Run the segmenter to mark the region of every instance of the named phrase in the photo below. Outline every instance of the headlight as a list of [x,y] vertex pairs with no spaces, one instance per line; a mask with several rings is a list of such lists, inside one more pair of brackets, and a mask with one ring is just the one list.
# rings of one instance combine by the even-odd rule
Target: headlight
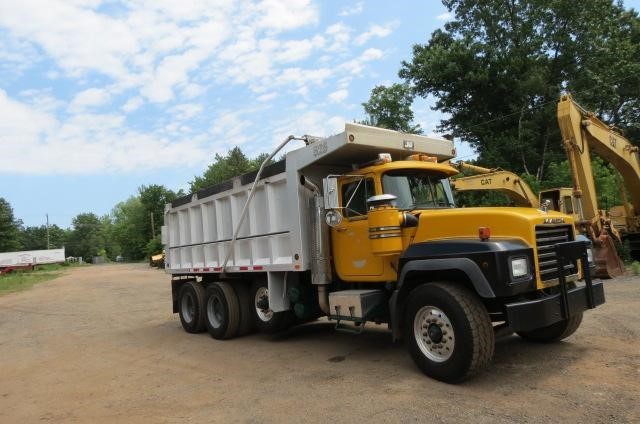
[[511,259],[511,273],[514,278],[520,278],[529,275],[528,262],[526,258]]
[[587,248],[587,259],[590,264],[593,263],[594,259],[593,258],[593,252],[592,248]]

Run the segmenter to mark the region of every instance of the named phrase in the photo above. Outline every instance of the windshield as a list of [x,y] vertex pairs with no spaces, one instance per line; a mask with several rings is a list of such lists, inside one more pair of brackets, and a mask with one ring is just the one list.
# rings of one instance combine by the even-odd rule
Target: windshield
[[399,209],[410,210],[421,208],[449,208],[454,206],[453,199],[448,179],[436,175],[414,170],[402,170],[398,171],[392,171],[384,174],[382,180],[383,192],[387,194],[392,194],[397,197],[396,204]]

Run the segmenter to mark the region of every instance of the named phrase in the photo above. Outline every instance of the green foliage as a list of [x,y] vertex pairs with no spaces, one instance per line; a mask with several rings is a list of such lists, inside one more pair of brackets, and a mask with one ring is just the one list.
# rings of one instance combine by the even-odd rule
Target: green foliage
[[631,270],[632,274],[636,276],[640,275],[640,262],[636,261],[634,261],[631,265]]
[[113,218],[113,237],[117,242],[121,249],[120,254],[128,260],[136,260],[144,258],[146,245],[150,237],[150,229],[146,225],[146,215],[144,206],[138,197],[131,197],[127,200],[119,203],[113,209],[111,214]]
[[16,271],[6,275],[0,275],[0,295],[8,293],[27,289],[38,283],[50,280],[56,278],[61,275],[60,273],[50,272],[42,272]]
[[224,156],[216,153],[214,162],[207,168],[202,176],[195,176],[193,181],[189,182],[191,192],[195,192],[202,189],[222,182],[232,178],[258,169],[263,161],[268,157],[268,154],[262,154],[253,159],[248,159],[239,147],[236,146],[232,149]]
[[161,242],[160,237],[156,237],[152,239],[147,243],[145,250],[147,256],[151,256],[159,253],[163,251],[163,246]]
[[409,86],[405,84],[394,84],[388,87],[384,86],[378,86],[374,87],[369,100],[362,104],[368,117],[360,123],[368,125],[400,131],[408,133],[422,133],[421,126],[412,124],[414,117],[411,107],[414,99],[414,96]]
[[[47,249],[47,228],[45,224],[40,226],[32,226],[26,227],[20,232],[21,248],[23,250],[40,250]],[[62,248],[66,243],[70,231],[61,228],[54,224],[49,226],[49,248],[53,249]]]
[[[597,156],[593,156],[591,162],[598,200],[597,198],[599,208],[607,210],[611,207],[622,203],[622,196],[619,189],[617,172],[613,166]],[[550,163],[545,179],[541,184],[541,188],[546,189],[573,186],[569,164],[567,160]]]
[[106,243],[102,223],[99,217],[92,213],[81,213],[72,220],[73,229],[69,235],[68,239],[67,254],[69,255],[83,258],[85,262],[90,262],[94,256],[98,256],[99,251],[105,249]]
[[556,117],[556,104],[562,90],[572,91],[584,107],[610,118],[611,122],[629,131],[636,131],[640,107],[640,20],[635,12],[625,11],[620,4],[599,0],[586,0],[582,2],[560,2],[556,0],[524,0],[507,2],[500,0],[443,0],[444,4],[456,17],[433,33],[427,43],[414,46],[412,61],[403,63],[400,76],[413,85],[414,93],[423,96],[433,95],[436,99],[435,107],[449,116],[441,122],[440,130],[450,132],[468,142],[478,150],[481,159],[513,172],[531,174],[539,181],[543,180],[547,167],[564,159]]
[[21,250],[20,236],[20,232],[22,225],[22,221],[14,217],[12,208],[8,201],[0,197],[0,252],[8,252]]

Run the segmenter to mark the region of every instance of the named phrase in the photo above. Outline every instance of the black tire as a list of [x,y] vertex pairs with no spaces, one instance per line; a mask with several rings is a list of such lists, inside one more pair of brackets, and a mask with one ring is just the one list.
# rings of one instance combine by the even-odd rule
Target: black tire
[[528,331],[524,331],[516,332],[519,336],[526,340],[541,343],[547,343],[556,342],[571,336],[579,327],[582,321],[583,315],[580,313],[572,316],[567,320],[563,320],[546,327],[541,328]]
[[251,295],[251,289],[247,281],[239,281],[232,285],[238,298],[240,313],[240,318],[238,332],[238,336],[244,336],[253,333],[256,329],[254,317],[254,306],[253,299]]
[[178,300],[178,311],[181,323],[184,330],[189,333],[198,333],[203,332],[205,328],[204,319],[205,290],[202,285],[194,281],[190,281],[183,284],[179,291]]
[[204,319],[207,330],[213,338],[221,340],[232,338],[237,334],[240,321],[240,310],[237,296],[231,285],[226,282],[216,282],[207,287],[204,311]]
[[411,292],[405,309],[404,330],[409,352],[417,366],[428,376],[447,383],[457,383],[469,378],[481,371],[489,365],[493,356],[495,340],[492,324],[488,312],[477,296],[466,288],[450,283],[436,282],[419,286]]
[[295,322],[295,316],[292,310],[278,312],[274,312],[269,309],[265,310],[259,308],[257,304],[260,294],[265,295],[264,292],[268,292],[268,285],[266,281],[260,280],[253,282],[251,289],[251,294],[250,298],[252,303],[252,307],[251,309],[253,322],[260,332],[268,334],[272,334],[286,330]]

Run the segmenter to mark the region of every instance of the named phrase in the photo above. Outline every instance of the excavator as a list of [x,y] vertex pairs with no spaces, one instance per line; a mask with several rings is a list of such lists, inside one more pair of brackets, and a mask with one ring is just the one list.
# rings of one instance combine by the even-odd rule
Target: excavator
[[539,208],[541,204],[549,209],[572,215],[577,219],[575,212],[575,201],[572,188],[566,187],[541,190],[537,197],[526,182],[515,173],[498,168],[487,168],[468,163],[460,160],[454,165],[460,172],[469,171],[476,174],[454,179],[451,182],[452,187],[459,191],[475,191],[480,190],[497,191],[506,195],[514,206]]
[[452,187],[457,191],[468,191],[483,190],[498,191],[506,195],[515,206],[530,207],[538,208],[539,204],[537,198],[527,183],[514,173],[497,168],[492,169],[486,168],[461,161],[454,164],[461,172],[468,171],[478,174],[454,179],[451,182]]
[[[624,274],[624,267],[616,252],[612,237],[619,231],[621,240],[628,240],[632,256],[640,260],[640,159],[639,148],[631,144],[619,131],[603,122],[592,113],[581,107],[568,93],[561,97],[557,107],[557,117],[561,132],[563,145],[566,152],[571,170],[575,211],[579,218],[577,223],[582,233],[593,240],[596,266],[611,277]],[[613,226],[608,214],[598,208],[596,192],[591,163],[591,150],[616,168],[630,193],[631,197],[627,202],[626,191],[622,189],[624,204],[612,209],[616,213],[615,222],[619,225]]]

